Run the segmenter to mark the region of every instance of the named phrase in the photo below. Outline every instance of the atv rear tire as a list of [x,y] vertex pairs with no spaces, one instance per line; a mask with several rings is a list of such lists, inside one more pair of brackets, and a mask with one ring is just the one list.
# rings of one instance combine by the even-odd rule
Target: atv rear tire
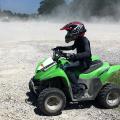
[[116,86],[118,85],[108,84],[110,85],[107,85],[101,90],[96,99],[96,100],[99,104],[100,105],[105,108],[110,109],[114,108],[119,106],[120,102],[120,87]]
[[39,95],[38,100],[38,109],[44,114],[50,116],[54,116],[60,114],[61,112],[64,108],[66,104],[66,97],[62,91],[56,88],[48,88],[44,89]]

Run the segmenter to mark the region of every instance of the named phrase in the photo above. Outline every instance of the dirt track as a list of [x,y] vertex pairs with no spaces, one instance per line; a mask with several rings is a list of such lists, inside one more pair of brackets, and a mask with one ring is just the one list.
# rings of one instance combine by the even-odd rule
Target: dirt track
[[[80,120],[120,120],[120,113],[118,109],[110,110],[106,110],[97,108],[93,103],[84,103],[83,105],[79,105],[75,104],[63,111],[61,115],[54,117],[48,117],[39,115],[37,110],[34,105],[29,105],[24,101],[30,97],[27,96],[29,92],[28,85],[29,80],[33,76],[36,62],[40,59],[44,58],[44,57],[52,55],[50,49],[58,45],[63,45],[64,35],[66,33],[58,31],[60,26],[61,28],[63,24],[46,23],[46,27],[43,26],[43,22],[27,22],[21,23],[23,22],[18,22],[2,23],[1,21],[0,36],[0,94],[0,120],[54,120],[52,119],[58,120],[62,120],[66,119],[73,120],[73,119]],[[92,50],[93,54],[98,54],[104,60],[110,61],[112,63],[120,64],[120,24],[88,24],[86,23],[88,31],[87,35],[91,42]]]

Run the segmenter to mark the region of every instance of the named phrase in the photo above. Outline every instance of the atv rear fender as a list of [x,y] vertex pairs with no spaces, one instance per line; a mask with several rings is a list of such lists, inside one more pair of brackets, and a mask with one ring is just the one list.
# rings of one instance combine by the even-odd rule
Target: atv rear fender
[[[109,78],[110,80],[112,76],[119,71],[120,71],[120,65],[112,65],[114,66],[110,66],[109,70],[100,76],[100,78],[103,84],[105,84],[110,83]],[[119,77],[120,77],[120,76],[119,75]]]

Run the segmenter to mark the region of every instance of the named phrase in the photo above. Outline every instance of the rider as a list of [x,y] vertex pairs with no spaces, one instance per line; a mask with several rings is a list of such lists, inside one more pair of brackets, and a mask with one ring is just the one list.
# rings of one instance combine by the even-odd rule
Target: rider
[[66,36],[65,37],[65,42],[68,43],[72,41],[74,41],[74,44],[70,46],[59,46],[54,49],[59,50],[72,50],[76,49],[77,54],[71,53],[73,54],[67,53],[65,54],[67,58],[72,61],[70,64],[64,66],[63,69],[65,69],[68,74],[69,75],[71,79],[73,84],[72,86],[73,90],[73,94],[78,94],[78,91],[86,89],[85,86],[86,85],[82,85],[78,84],[78,78],[76,74],[75,76],[74,70],[75,70],[82,67],[82,68],[87,69],[88,69],[90,65],[92,60],[91,59],[91,52],[90,43],[88,39],[84,36],[86,31],[85,27],[83,26],[85,25],[80,22],[73,22],[69,23],[59,30],[66,30],[67,32]]

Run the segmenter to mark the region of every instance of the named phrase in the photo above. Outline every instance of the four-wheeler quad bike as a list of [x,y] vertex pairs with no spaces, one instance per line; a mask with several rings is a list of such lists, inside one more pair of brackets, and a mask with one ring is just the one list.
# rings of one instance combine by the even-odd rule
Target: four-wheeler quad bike
[[71,81],[69,77],[66,73],[61,67],[62,66],[66,64],[69,64],[70,62],[67,58],[63,57],[62,52],[58,50],[53,50],[53,56],[38,63],[37,68],[36,66],[35,76],[30,80],[29,85],[30,91],[36,94],[38,98],[38,106],[37,106],[40,111],[46,115],[50,115],[51,116],[60,114],[61,112],[64,108],[67,102],[77,102],[89,100],[96,100],[99,104],[105,108],[112,108],[117,107],[120,103],[120,86],[117,84],[120,83],[120,79],[117,80],[119,81],[109,80],[109,79],[113,74],[119,71],[120,71],[120,65],[116,65],[110,66],[108,62],[104,62],[100,61],[98,56],[92,56],[92,63],[90,67],[86,70],[82,72],[81,74],[79,70],[74,71],[79,75],[78,85],[79,84],[83,84],[87,86],[83,95],[78,96],[78,98],[74,98],[74,95],[72,91],[72,85]]

